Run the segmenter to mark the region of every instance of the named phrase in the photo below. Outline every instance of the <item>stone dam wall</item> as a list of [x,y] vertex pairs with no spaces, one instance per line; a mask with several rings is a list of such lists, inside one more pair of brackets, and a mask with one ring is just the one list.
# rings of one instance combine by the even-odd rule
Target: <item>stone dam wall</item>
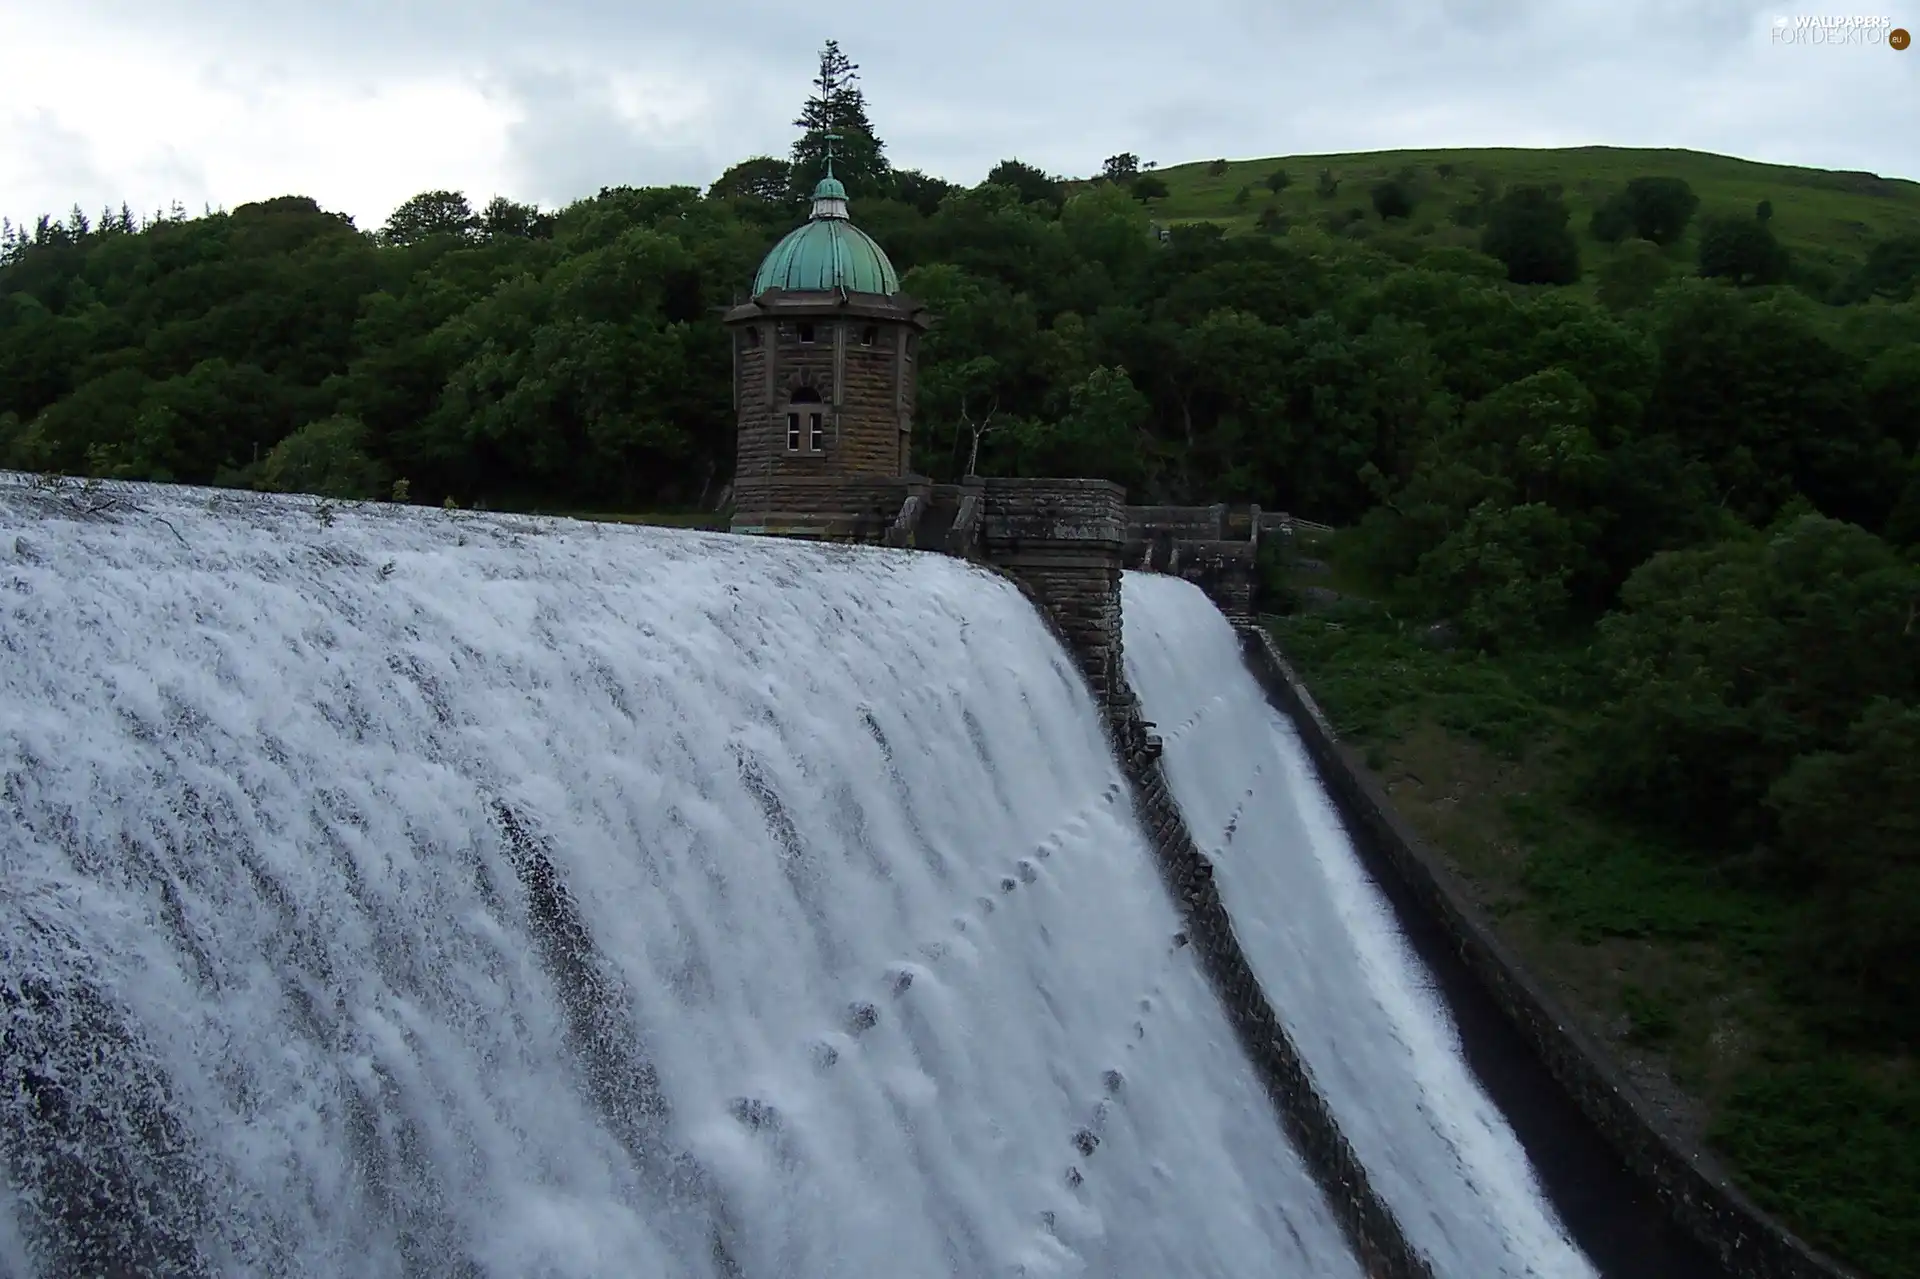
[[1291,718],[1360,852],[1375,873],[1393,876],[1440,927],[1463,963],[1541,1061],[1637,1177],[1651,1186],[1667,1214],[1722,1261],[1730,1273],[1752,1279],[1858,1279],[1853,1273],[1808,1246],[1739,1191],[1699,1148],[1677,1135],[1633,1089],[1606,1053],[1525,970],[1462,891],[1446,863],[1398,816],[1382,788],[1342,742],[1265,629],[1242,622],[1239,627],[1251,667],[1277,705]]

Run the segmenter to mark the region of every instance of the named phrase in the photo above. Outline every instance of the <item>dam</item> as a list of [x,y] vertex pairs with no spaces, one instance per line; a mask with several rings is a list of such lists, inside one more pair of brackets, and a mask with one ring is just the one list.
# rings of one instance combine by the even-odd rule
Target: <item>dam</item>
[[[36,1279],[74,1275],[479,1276],[1362,1276],[1366,1270],[1275,1111],[1181,927],[1085,674],[1017,584],[979,564],[921,552],[155,486],[54,487],[0,476],[0,1107],[0,1274]],[[1569,1233],[1514,1134],[1467,1064],[1446,1008],[1347,844],[1305,758],[1278,733],[1222,618],[1188,582],[1125,575],[1126,675],[1164,737],[1166,773],[1261,981],[1374,1186],[1434,1275],[1584,1277],[1602,1272]]]

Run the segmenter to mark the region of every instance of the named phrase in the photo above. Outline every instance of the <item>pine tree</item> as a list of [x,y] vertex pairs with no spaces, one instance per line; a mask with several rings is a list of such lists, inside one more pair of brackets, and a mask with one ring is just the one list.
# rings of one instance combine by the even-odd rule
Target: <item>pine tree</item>
[[796,199],[805,199],[826,171],[827,135],[833,133],[833,172],[853,196],[881,194],[886,189],[891,170],[881,141],[875,136],[857,80],[858,67],[840,49],[836,41],[828,40],[822,49],[814,92],[793,124],[803,132],[792,148],[791,189]]

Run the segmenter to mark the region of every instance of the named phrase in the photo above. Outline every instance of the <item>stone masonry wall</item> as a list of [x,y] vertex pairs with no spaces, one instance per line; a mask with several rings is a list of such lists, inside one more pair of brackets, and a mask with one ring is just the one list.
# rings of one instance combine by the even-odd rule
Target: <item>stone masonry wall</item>
[[1146,542],[1157,533],[1168,533],[1178,539],[1218,540],[1225,535],[1224,525],[1226,509],[1223,504],[1201,507],[1151,506],[1130,506],[1125,508],[1126,538],[1132,542]]
[[989,478],[981,488],[978,544],[983,558],[1027,586],[1062,635],[1102,702],[1122,686],[1120,609],[1122,488],[1106,481],[1081,479],[1029,480]]
[[870,526],[875,539],[896,519],[914,483],[907,478],[858,480],[816,476],[786,476],[766,485],[750,486],[736,496],[732,526],[737,530],[778,530],[796,527],[830,527],[840,532]]
[[1741,1193],[1701,1150],[1680,1137],[1638,1095],[1606,1054],[1523,968],[1463,893],[1443,860],[1397,815],[1385,793],[1340,740],[1268,633],[1257,626],[1240,626],[1251,664],[1273,698],[1294,722],[1328,791],[1374,872],[1394,875],[1441,927],[1463,961],[1559,1082],[1637,1176],[1649,1184],[1670,1216],[1720,1258],[1730,1273],[1753,1279],[1848,1279],[1851,1273],[1806,1245]]
[[1213,879],[1211,861],[1194,846],[1160,763],[1160,743],[1141,718],[1137,701],[1128,693],[1110,705],[1109,720],[1143,828],[1185,926],[1182,938],[1191,943],[1291,1140],[1315,1178],[1370,1279],[1434,1279],[1430,1265],[1407,1240],[1396,1218],[1372,1185],[1365,1168],[1345,1138],[1248,963]]
[[[763,504],[769,491],[794,478],[888,476],[903,472],[901,429],[907,425],[912,388],[912,363],[901,353],[900,323],[868,320],[841,322],[825,319],[813,320],[815,342],[798,342],[795,321],[757,322],[763,345],[747,347],[744,333],[736,331],[736,501],[744,508]],[[788,453],[786,416],[789,393],[797,380],[818,390],[828,409],[825,448],[822,454]],[[862,344],[861,337],[868,326],[879,330],[874,345]]]

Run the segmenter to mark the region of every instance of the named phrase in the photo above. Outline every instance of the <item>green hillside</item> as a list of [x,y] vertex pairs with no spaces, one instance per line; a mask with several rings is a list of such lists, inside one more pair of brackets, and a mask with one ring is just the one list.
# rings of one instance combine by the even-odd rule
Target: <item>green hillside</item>
[[[1435,244],[1478,245],[1478,228],[1459,225],[1460,210],[1477,204],[1481,185],[1560,184],[1566,198],[1588,276],[1619,249],[1593,238],[1587,225],[1596,205],[1636,176],[1680,177],[1701,199],[1684,238],[1666,251],[1676,263],[1693,263],[1702,218],[1718,213],[1750,215],[1763,199],[1773,206],[1772,228],[1802,270],[1816,277],[1840,276],[1861,263],[1874,243],[1896,235],[1920,233],[1920,183],[1870,174],[1790,167],[1684,150],[1593,147],[1550,149],[1517,148],[1417,150],[1279,157],[1229,161],[1224,172],[1214,172],[1218,162],[1199,161],[1156,171],[1171,193],[1149,202],[1155,218],[1164,223],[1208,220],[1236,230],[1253,230],[1263,211],[1271,208],[1291,224],[1319,225],[1352,209],[1361,216],[1346,229],[1359,238],[1389,230]],[[1374,183],[1401,174],[1411,176],[1417,202],[1411,217],[1387,224],[1375,213],[1369,194]],[[1330,168],[1340,185],[1331,199],[1315,192],[1321,170]],[[1265,183],[1276,169],[1287,169],[1292,183],[1276,194]]]

